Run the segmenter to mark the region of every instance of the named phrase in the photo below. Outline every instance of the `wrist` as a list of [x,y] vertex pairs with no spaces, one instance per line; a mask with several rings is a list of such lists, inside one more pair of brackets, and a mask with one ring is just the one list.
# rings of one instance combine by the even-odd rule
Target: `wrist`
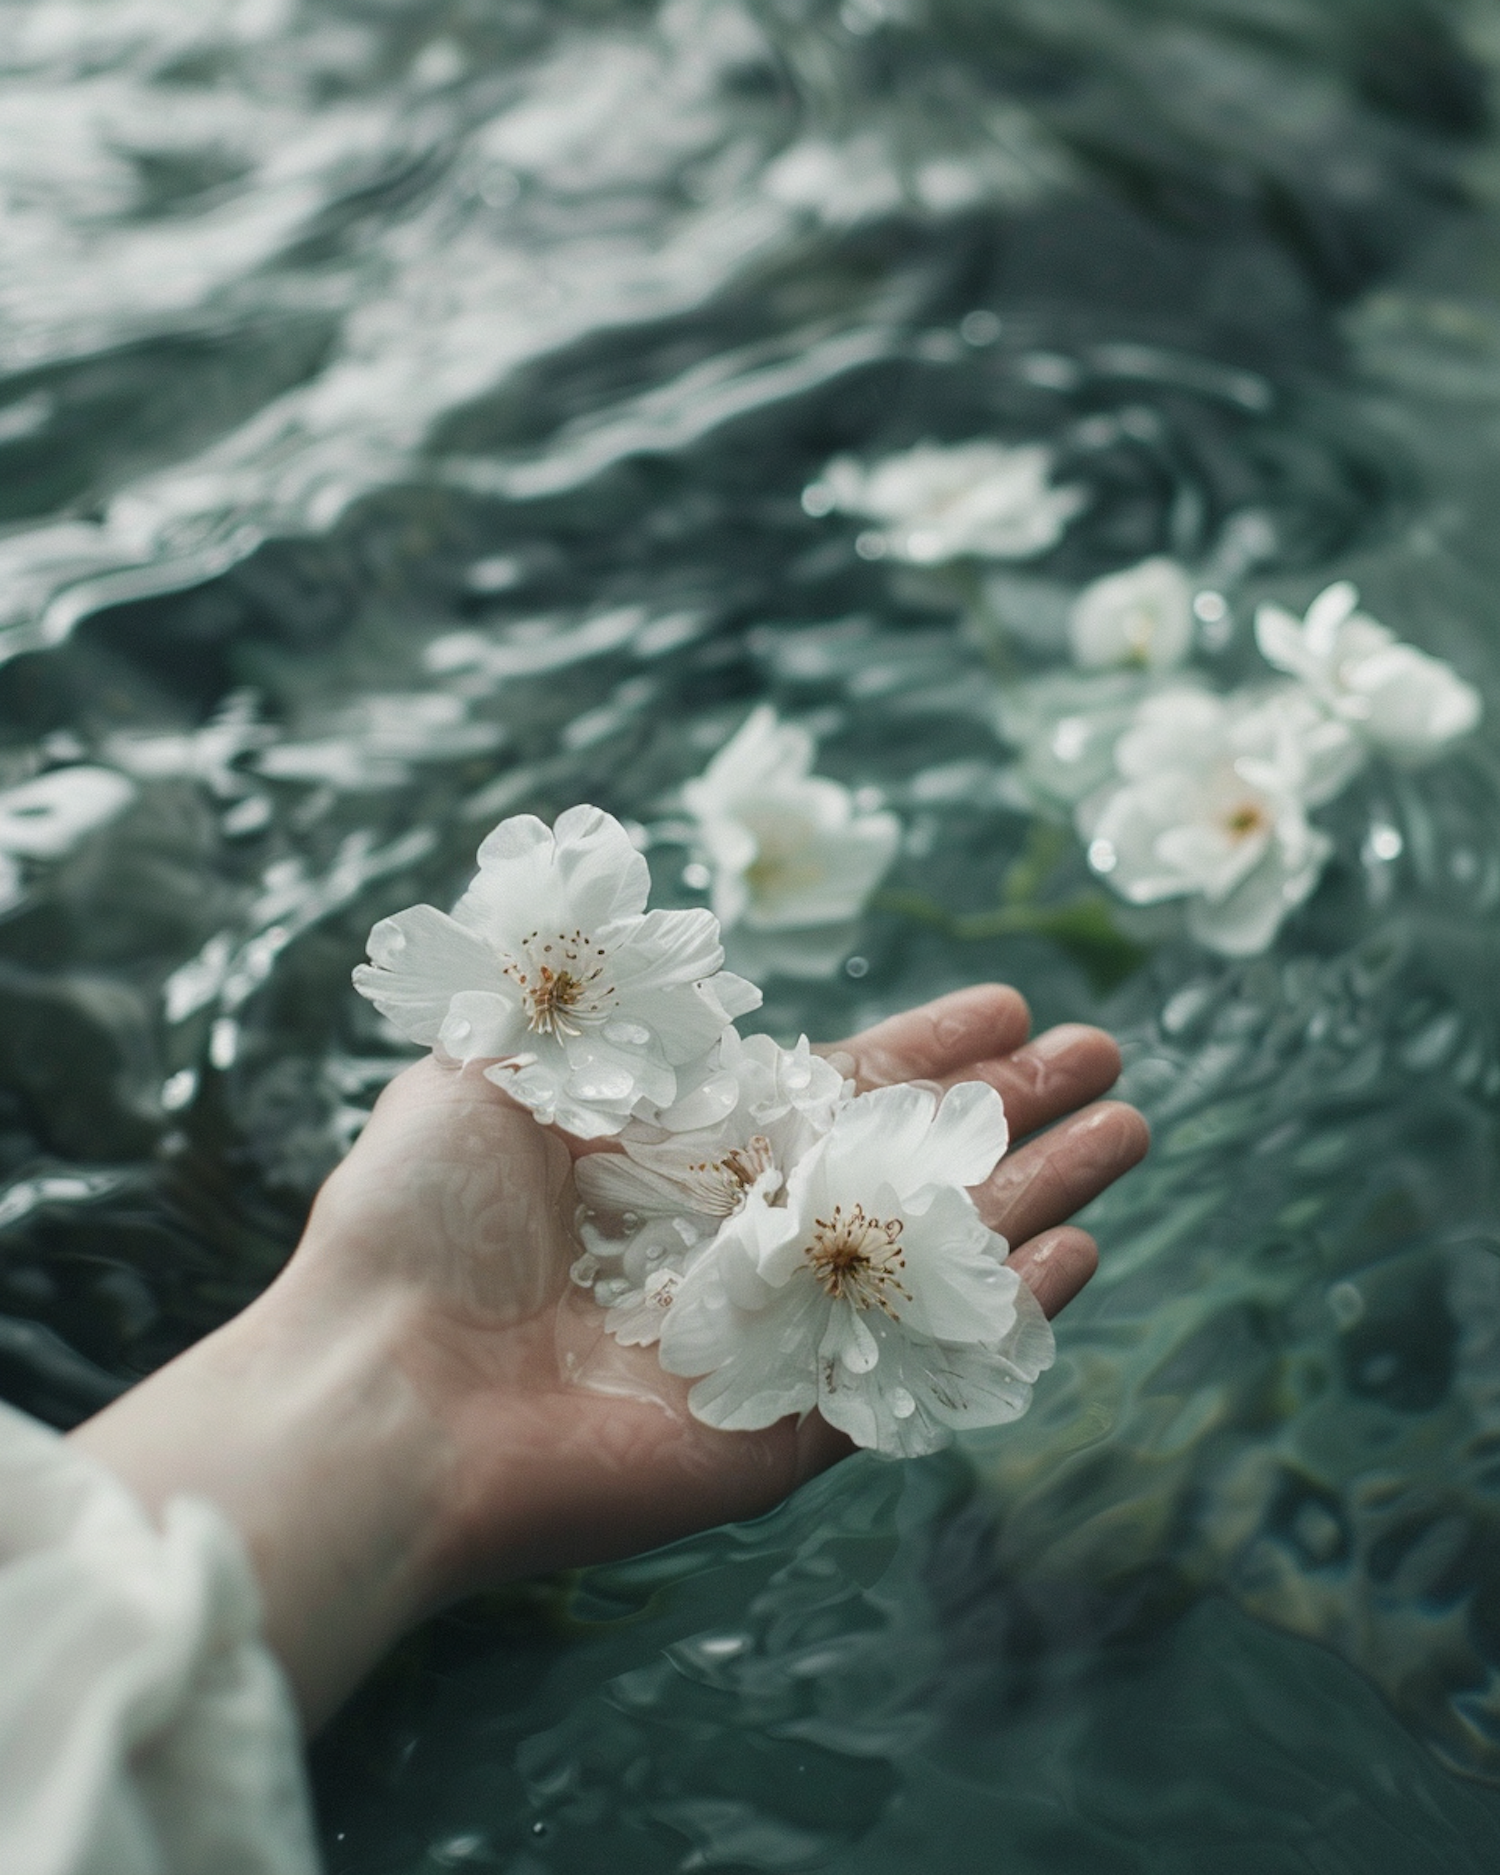
[[115,1470],[155,1514],[176,1494],[201,1495],[216,1504],[243,1540],[261,1591],[265,1637],[283,1663],[309,1726],[322,1721],[391,1642],[447,1595],[443,1510],[451,1494],[452,1450],[444,1429],[409,1379],[404,1358],[415,1308],[399,1291],[370,1288],[357,1295],[328,1291],[294,1262],[274,1286],[239,1316],[127,1394],[74,1434],[80,1445]]

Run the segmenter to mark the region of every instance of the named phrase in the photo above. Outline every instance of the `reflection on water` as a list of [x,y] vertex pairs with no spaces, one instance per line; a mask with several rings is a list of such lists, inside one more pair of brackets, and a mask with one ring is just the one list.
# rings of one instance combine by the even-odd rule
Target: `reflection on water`
[[1020,981],[1043,1019],[1092,1011],[1123,1028],[1130,1089],[1157,1123],[1154,1160],[1098,1208],[1106,1267],[1062,1334],[1063,1361],[1020,1428],[919,1467],[855,1464],[771,1518],[584,1581],[476,1606],[412,1640],[321,1748],[329,1856],[335,1869],[858,1868],[1228,1869],[1250,1841],[1257,1869],[1477,1870],[1500,1846],[1500,1183],[1495,1175],[1500,771],[1489,739],[1418,775],[1373,765],[1330,811],[1341,857],[1267,959],[1231,965],[1173,940],[1098,1001],[1129,963],[1024,934],[960,941],[899,908],[918,899],[982,913],[1027,839],[1005,779],[992,668],[931,571],[860,557],[855,522],[802,505],[828,462],[977,437],[1043,444],[1086,501],[1053,551],[989,585],[1013,672],[1046,662],[1080,582],[1170,552],[1227,597],[1205,640],[1226,683],[1251,671],[1250,612],[1352,576],[1378,616],[1500,697],[1495,629],[1500,145],[1489,126],[1500,22],[1488,0],[624,0],[539,4],[334,0],[3,0],[0,36],[0,1386],[64,1424],[220,1318],[265,1280],[398,1055],[346,981],[371,921],[395,905],[451,898],[495,819],[591,799],[651,829],[671,892],[670,799],[762,697],[820,736],[820,767],[901,812],[904,851],[846,975],[770,985],[766,1024],[825,1036],[986,972]]

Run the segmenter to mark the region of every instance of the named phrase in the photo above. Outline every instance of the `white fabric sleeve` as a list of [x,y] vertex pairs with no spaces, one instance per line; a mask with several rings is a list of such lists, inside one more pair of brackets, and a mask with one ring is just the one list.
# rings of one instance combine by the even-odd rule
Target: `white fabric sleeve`
[[120,1479],[35,1421],[0,1405],[0,1869],[7,1875],[316,1875],[317,1863],[294,1704],[280,1670],[261,1640],[259,1596],[241,1542],[221,1514],[202,1499],[174,1499],[158,1528]]

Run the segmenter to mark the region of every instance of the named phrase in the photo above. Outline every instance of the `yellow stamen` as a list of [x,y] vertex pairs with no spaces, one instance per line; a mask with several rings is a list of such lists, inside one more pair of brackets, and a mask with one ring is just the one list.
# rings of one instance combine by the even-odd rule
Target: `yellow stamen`
[[505,964],[505,973],[515,981],[525,996],[528,1024],[532,1031],[557,1036],[575,1037],[606,1013],[607,1000],[615,994],[612,986],[599,987],[606,950],[585,939],[580,930],[543,941],[536,930],[523,941],[521,959],[513,958]]
[[877,1306],[892,1320],[900,1320],[889,1293],[910,1301],[912,1296],[895,1273],[905,1267],[905,1255],[898,1246],[904,1222],[867,1217],[861,1205],[855,1204],[846,1218],[841,1205],[835,1205],[830,1219],[816,1219],[813,1240],[803,1253],[826,1294],[833,1300],[849,1299],[860,1311]]

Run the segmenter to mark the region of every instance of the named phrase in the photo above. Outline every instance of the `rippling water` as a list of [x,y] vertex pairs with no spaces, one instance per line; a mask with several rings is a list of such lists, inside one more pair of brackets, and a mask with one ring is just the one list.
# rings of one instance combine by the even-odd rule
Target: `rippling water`
[[1373,768],[1334,808],[1342,858],[1266,959],[1231,965],[1173,941],[1140,962],[1020,936],[963,943],[898,908],[917,899],[982,911],[1028,834],[1005,789],[987,656],[931,581],[860,560],[850,527],[804,514],[799,493],[832,454],[980,434],[1049,441],[1093,501],[1056,552],[996,589],[1030,659],[1077,582],[1162,550],[1190,560],[1233,596],[1222,674],[1250,670],[1249,611],[1352,575],[1378,615],[1499,697],[1500,9],[1492,0],[507,0],[0,0],[0,786],[53,774],[49,825],[0,877],[0,1387],[59,1424],[73,1421],[249,1297],[284,1257],[307,1199],[400,1059],[346,978],[375,916],[455,892],[494,819],[590,799],[655,830],[657,879],[690,902],[662,804],[761,696],[817,728],[828,773],[883,791],[908,824],[890,906],[868,915],[857,967],[830,984],[773,983],[767,1025],[826,1036],[982,974],[1020,982],[1042,1018],[1096,1014],[1126,1036],[1129,1086],[1158,1129],[1153,1161],[1096,1209],[1105,1268],[1064,1326],[1061,1363],[1020,1428],[918,1466],[853,1463],[771,1518],[623,1567],[473,1605],[410,1641],[321,1745],[317,1766],[333,1870],[964,1870],[1466,1872],[1500,1853],[1499,763],[1492,733],[1419,776]]

